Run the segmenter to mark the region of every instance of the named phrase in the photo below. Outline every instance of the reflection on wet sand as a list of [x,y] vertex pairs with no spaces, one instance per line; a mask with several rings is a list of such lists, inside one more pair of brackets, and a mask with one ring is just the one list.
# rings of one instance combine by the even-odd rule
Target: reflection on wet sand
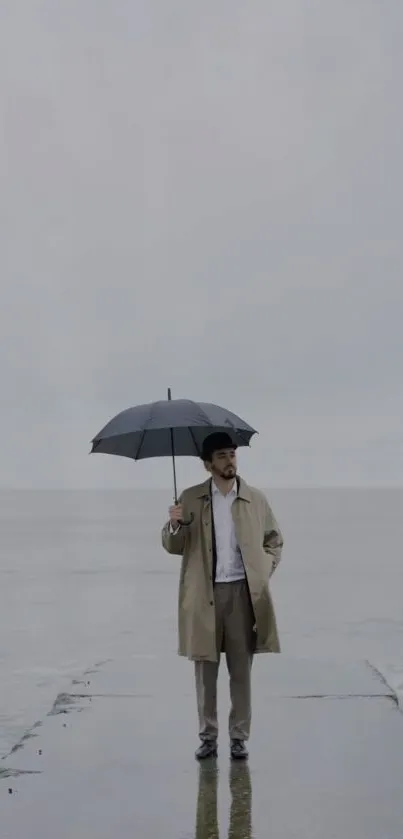
[[[252,839],[252,793],[250,773],[247,762],[230,763],[229,782],[231,796],[230,819],[228,834],[228,839]],[[199,771],[199,784],[197,806],[195,839],[219,839],[219,833],[217,799],[219,771],[217,761],[211,760],[200,764]]]

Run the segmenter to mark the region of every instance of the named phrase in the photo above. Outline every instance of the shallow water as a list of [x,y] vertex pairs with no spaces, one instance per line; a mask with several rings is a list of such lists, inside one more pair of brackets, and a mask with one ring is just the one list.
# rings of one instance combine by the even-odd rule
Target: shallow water
[[[160,546],[160,528],[170,501],[169,492],[37,492],[0,492],[0,754],[5,754],[27,729],[50,710],[57,695],[75,678],[98,662],[128,655],[154,657],[176,649],[176,612],[179,559],[165,555]],[[285,535],[284,558],[272,585],[284,653],[294,656],[367,659],[390,670],[396,682],[401,684],[403,671],[403,563],[401,557],[403,530],[403,490],[280,490],[267,493]]]

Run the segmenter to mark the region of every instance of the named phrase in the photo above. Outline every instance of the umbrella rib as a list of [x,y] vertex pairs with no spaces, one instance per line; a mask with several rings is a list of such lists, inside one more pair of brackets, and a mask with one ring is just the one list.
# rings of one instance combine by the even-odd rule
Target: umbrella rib
[[229,424],[235,433],[235,434],[239,436],[246,446],[250,445],[245,436],[243,432],[243,430],[239,429],[230,421],[229,420]]
[[147,431],[147,427],[150,422],[151,421],[154,407],[154,403],[151,403],[150,406],[149,415],[147,420],[144,424],[144,426],[139,444],[134,460],[136,461],[139,459],[139,455],[142,448]]
[[188,427],[189,432],[195,447],[197,453],[199,457],[201,457],[201,453],[200,452],[199,447],[195,438],[193,431],[191,427]]
[[211,426],[214,424],[212,424],[208,415],[205,410],[200,408],[200,405],[198,405],[199,409],[203,415],[207,426]]
[[134,460],[136,461],[139,459],[139,455],[141,451],[144,441],[147,431],[147,429],[144,429],[142,433],[142,434],[138,447]]

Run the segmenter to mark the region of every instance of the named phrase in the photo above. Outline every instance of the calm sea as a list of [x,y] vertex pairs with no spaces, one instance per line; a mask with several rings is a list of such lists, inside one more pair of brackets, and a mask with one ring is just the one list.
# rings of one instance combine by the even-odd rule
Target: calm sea
[[[0,498],[0,753],[5,754],[36,721],[43,718],[50,709],[57,694],[96,663],[134,652],[148,656],[176,652],[176,614],[179,559],[165,554],[160,547],[160,531],[170,500],[170,491],[2,492]],[[403,671],[403,490],[274,490],[267,493],[285,535],[284,558],[272,585],[284,653],[294,656],[362,658]]]

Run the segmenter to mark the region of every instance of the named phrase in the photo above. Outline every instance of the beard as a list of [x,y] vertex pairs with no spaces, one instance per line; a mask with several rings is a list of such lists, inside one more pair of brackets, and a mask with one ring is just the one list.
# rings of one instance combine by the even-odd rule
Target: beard
[[222,480],[233,481],[237,474],[237,470],[235,466],[230,465],[220,470],[216,469],[215,471],[218,477],[222,479]]

